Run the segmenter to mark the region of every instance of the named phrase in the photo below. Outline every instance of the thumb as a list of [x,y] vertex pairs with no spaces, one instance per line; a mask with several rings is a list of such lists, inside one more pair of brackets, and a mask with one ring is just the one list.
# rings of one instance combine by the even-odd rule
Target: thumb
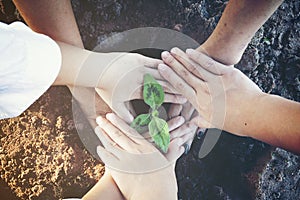
[[191,120],[191,124],[192,123],[198,126],[198,127],[205,128],[213,128],[211,124],[205,119],[199,115],[195,117]]
[[133,115],[131,114],[129,110],[126,106],[125,103],[121,102],[114,105],[113,104],[113,108],[112,108],[117,115],[121,118],[128,123],[131,123],[134,119]]

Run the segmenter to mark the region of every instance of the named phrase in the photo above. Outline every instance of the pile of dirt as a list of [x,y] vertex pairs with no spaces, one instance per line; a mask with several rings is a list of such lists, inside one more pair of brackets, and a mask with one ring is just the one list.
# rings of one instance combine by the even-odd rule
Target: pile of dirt
[[[73,120],[71,95],[66,87],[53,87],[48,91],[34,104],[19,117],[0,121],[0,161],[1,159],[0,172],[1,178],[20,199],[58,199],[62,197],[80,197],[90,189],[101,177],[104,172],[104,168],[102,164],[91,156],[84,148],[75,128]],[[10,195],[1,192],[0,199],[17,199],[6,195]]]

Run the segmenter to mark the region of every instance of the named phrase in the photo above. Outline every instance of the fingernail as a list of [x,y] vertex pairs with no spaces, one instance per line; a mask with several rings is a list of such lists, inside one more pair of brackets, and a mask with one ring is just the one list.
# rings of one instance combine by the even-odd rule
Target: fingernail
[[185,122],[185,118],[181,116],[178,116],[179,123],[184,123]]
[[189,150],[190,150],[190,146],[186,143],[183,145],[185,149],[184,153],[185,155],[188,154]]
[[205,128],[200,128],[197,133],[197,138],[200,139],[205,135],[207,129]]
[[134,119],[134,118],[131,114],[129,117],[129,122],[132,123]]
[[107,113],[106,116],[106,118],[110,120],[111,119],[113,118],[114,114],[112,113]]
[[172,48],[170,52],[172,53],[176,53],[174,54],[178,53],[179,49],[178,47],[173,47],[175,48]]
[[192,54],[194,50],[189,48],[190,49],[186,49],[186,53],[188,54]]
[[99,145],[96,147],[96,151],[99,152],[101,149]]
[[104,121],[103,117],[99,116],[96,118],[96,122],[99,126],[103,124],[103,119]]
[[161,53],[161,57],[164,58],[168,58],[166,57],[170,56],[170,53],[167,51],[165,51]]

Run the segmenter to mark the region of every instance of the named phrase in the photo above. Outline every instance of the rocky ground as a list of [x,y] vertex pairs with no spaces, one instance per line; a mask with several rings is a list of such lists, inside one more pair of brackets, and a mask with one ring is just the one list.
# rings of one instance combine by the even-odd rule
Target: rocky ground
[[[0,185],[1,189],[0,199],[58,199],[69,196],[80,197],[103,175],[103,166],[86,151],[80,140],[74,127],[72,111],[71,95],[66,87],[51,87],[41,98],[19,117],[12,119],[0,121]],[[300,195],[300,162],[299,157],[283,150],[274,148],[252,139],[237,137],[227,133],[223,133],[214,150],[205,159],[198,159],[198,153],[204,136],[197,136],[188,155],[183,156],[179,161],[176,169],[179,187],[179,198],[185,200],[206,199],[297,199]],[[163,27],[180,31],[188,35],[201,43],[208,37],[216,25],[226,4],[226,1],[190,0],[168,0],[163,1],[155,0],[151,1],[143,0],[106,0],[97,2],[89,0],[73,0],[72,4],[86,49],[92,49],[108,35],[139,27]],[[276,12],[258,32],[247,49],[241,61],[237,66],[265,91],[298,101],[300,101],[300,60],[299,56],[300,32],[300,2],[290,0],[284,2]],[[8,23],[20,18],[11,1],[3,0],[0,3],[0,20]]]

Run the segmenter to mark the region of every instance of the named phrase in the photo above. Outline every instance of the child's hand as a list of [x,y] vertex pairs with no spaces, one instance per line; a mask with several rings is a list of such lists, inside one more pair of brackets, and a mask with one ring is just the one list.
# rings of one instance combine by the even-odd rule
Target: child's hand
[[173,87],[161,77],[157,69],[158,65],[163,61],[156,59],[150,58],[134,53],[117,53],[108,55],[113,57],[108,60],[112,60],[99,78],[98,87],[96,90],[97,92],[116,114],[129,123],[133,120],[133,117],[125,104],[131,100],[138,99],[143,99],[142,93],[144,80],[143,79],[145,74],[149,74],[153,76],[163,87],[165,92],[165,102],[179,103],[179,104],[183,103],[187,100],[181,96],[176,96],[176,92]]
[[[107,114],[107,119],[99,117],[97,121],[100,127],[96,127],[96,133],[100,139],[105,149],[99,146],[97,150],[100,157],[106,165],[106,169],[111,175],[126,199],[157,199],[158,197],[162,199],[176,199],[177,195],[177,184],[174,170],[176,158],[178,158],[184,151],[182,139],[178,138],[171,141],[169,148],[169,150],[172,154],[171,161],[167,158],[142,136],[138,133],[115,114]],[[184,121],[178,118],[177,122],[172,122],[174,127],[180,126]]]

